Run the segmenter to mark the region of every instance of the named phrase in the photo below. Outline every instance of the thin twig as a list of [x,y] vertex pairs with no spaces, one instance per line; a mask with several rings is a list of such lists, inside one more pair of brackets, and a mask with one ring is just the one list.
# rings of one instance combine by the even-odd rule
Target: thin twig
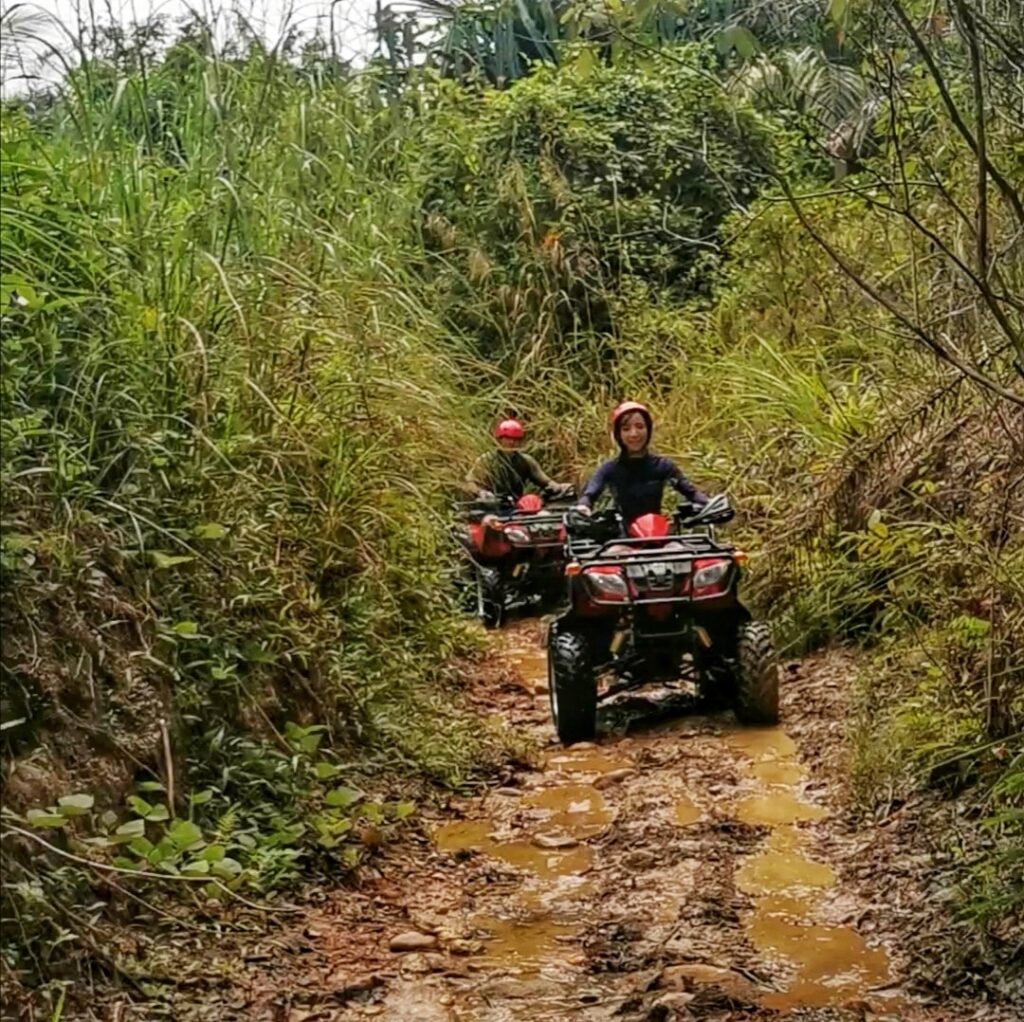
[[965,122],[950,93],[946,81],[933,56],[898,0],[889,0],[896,17],[911,39],[927,67],[936,86],[953,124],[976,157],[983,160],[988,174],[1012,207],[1019,221],[1024,225],[1024,206],[1019,195],[986,156],[979,152],[979,144]]
[[947,348],[858,273],[853,267],[823,235],[814,228],[784,177],[777,176],[778,183],[808,235],[821,247],[837,266],[877,304],[883,307],[938,357],[953,366],[980,386],[1015,404],[1024,406],[1024,397],[1003,386],[963,360]]
[[159,723],[162,739],[165,762],[165,767],[168,805],[171,818],[175,818],[176,813],[175,806],[175,785],[174,766],[167,720],[161,716]]

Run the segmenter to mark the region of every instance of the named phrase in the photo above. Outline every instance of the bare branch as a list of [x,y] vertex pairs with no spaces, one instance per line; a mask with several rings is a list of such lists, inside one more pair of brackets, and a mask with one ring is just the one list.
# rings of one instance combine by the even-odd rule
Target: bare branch
[[840,252],[814,228],[786,180],[780,175],[776,179],[805,231],[849,278],[875,302],[896,318],[906,329],[939,358],[952,366],[983,388],[1014,404],[1024,406],[1024,394],[1009,389],[968,363],[951,351],[936,338],[858,273]]
[[915,28],[898,0],[890,0],[893,11],[915,46],[929,70],[953,124],[976,156],[983,160],[987,173],[1013,208],[1018,220],[1024,225],[1024,205],[1020,197],[1009,183],[985,155],[979,152],[979,143],[965,122],[950,93],[945,79],[932,54]]

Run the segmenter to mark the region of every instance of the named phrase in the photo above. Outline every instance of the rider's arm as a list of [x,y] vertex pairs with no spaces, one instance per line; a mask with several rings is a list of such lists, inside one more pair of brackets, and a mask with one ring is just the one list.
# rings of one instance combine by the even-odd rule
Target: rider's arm
[[541,468],[538,462],[530,455],[523,454],[522,459],[528,475],[532,482],[540,489],[545,490],[556,485],[553,480],[548,477]]
[[667,482],[681,495],[690,502],[698,506],[708,503],[709,497],[686,477],[676,464],[667,458],[662,458]]
[[587,508],[592,508],[594,503],[599,497],[608,484],[608,477],[615,462],[609,461],[601,465],[587,483],[577,503]]
[[476,460],[468,472],[466,478],[467,483],[479,490],[493,490],[493,470],[492,469],[493,461],[491,454],[483,454]]

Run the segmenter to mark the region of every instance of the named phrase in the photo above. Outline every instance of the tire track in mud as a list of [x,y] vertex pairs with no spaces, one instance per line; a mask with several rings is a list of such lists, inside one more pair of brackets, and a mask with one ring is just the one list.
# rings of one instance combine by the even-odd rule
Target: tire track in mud
[[[547,720],[546,664],[536,623],[520,623],[504,634],[506,650],[522,677],[511,712],[543,745],[538,761],[480,799],[458,801],[432,831],[438,860],[452,885],[433,913],[410,912],[411,921],[437,938],[438,952],[399,961],[400,977],[381,1001],[353,1007],[343,1018],[375,1017],[394,1022],[544,1022],[624,1020],[807,1018],[811,1020],[923,1017],[898,990],[885,944],[870,945],[850,924],[865,907],[837,886],[834,870],[817,852],[819,831],[828,827],[827,790],[813,778],[786,728],[740,729],[729,713],[710,717],[652,712],[657,704],[633,697],[606,718],[613,732],[596,743],[562,749],[554,743]],[[800,698],[795,691],[784,697],[790,706]]]

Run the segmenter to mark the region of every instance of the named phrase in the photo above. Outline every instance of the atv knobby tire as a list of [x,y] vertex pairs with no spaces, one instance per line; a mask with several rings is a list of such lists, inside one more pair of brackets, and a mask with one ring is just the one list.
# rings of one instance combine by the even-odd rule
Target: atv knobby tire
[[477,573],[477,615],[486,628],[495,629],[501,626],[505,617],[505,596],[504,587],[499,573],[493,569],[485,568],[478,568]]
[[597,700],[596,674],[591,663],[586,639],[577,632],[561,632],[551,634],[548,646],[549,695],[553,722],[559,739],[564,745],[593,740],[596,734]]
[[762,622],[746,622],[740,625],[737,633],[735,713],[741,724],[764,725],[777,724],[779,720],[779,683],[777,661],[773,643],[768,626]]

